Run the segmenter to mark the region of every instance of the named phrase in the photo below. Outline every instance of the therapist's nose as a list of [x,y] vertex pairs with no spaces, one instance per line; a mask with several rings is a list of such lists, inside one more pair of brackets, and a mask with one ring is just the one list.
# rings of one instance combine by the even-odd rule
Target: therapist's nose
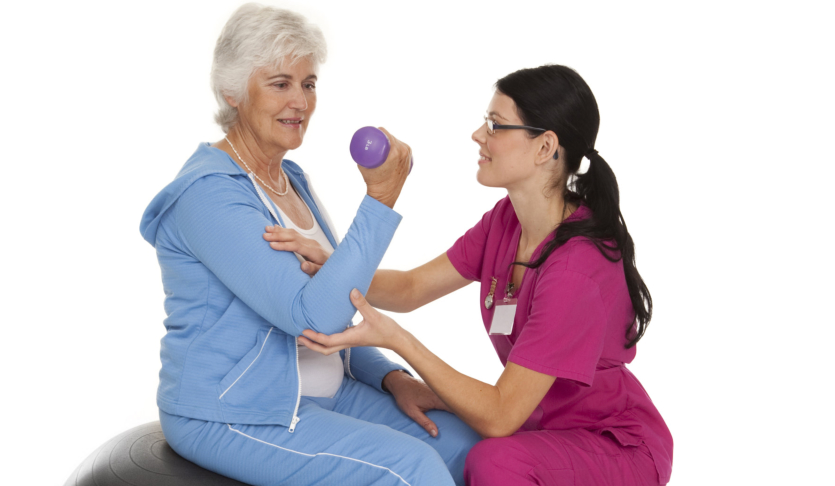
[[473,133],[471,139],[476,143],[480,145],[486,145],[487,130],[486,121],[475,131]]

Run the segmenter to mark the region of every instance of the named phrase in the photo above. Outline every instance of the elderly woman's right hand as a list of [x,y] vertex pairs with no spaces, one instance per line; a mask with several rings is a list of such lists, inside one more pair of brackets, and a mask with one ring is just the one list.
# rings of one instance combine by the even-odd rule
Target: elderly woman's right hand
[[312,276],[316,274],[329,257],[330,253],[321,246],[316,240],[304,237],[293,229],[287,229],[277,225],[273,226],[267,226],[263,238],[270,243],[270,247],[278,251],[289,251],[297,253],[307,260],[301,264],[302,271]]
[[409,146],[397,139],[383,128],[378,127],[387,137],[390,144],[390,151],[386,160],[381,166],[373,169],[368,169],[358,164],[357,165],[367,186],[367,194],[392,209],[399,196],[411,168],[411,150]]

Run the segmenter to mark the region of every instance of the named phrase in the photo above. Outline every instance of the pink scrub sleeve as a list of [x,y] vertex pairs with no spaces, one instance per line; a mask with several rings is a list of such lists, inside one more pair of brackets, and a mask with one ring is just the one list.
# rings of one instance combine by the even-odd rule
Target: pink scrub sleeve
[[479,222],[456,241],[454,245],[447,251],[447,255],[453,265],[459,273],[465,278],[472,281],[479,281],[482,272],[483,258],[488,238],[488,234],[496,207],[487,212]]
[[[603,349],[607,325],[603,301],[597,284],[584,275],[571,271],[550,267],[543,270],[536,285],[528,318],[508,357],[508,361],[535,371],[557,377],[570,379],[591,387],[597,364]],[[519,308],[515,322],[519,323],[519,313],[525,311]]]

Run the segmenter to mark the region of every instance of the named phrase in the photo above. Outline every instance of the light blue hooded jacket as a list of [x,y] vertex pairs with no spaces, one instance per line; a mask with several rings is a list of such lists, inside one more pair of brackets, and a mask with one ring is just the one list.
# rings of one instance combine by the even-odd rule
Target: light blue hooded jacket
[[[143,215],[140,227],[141,234],[157,251],[164,289],[167,332],[161,342],[161,368],[157,404],[166,413],[215,422],[251,424],[276,424],[295,428],[301,388],[296,339],[306,328],[328,334],[344,331],[356,311],[348,297],[354,287],[365,293],[402,217],[375,199],[365,196],[343,241],[339,243],[303,171],[294,162],[283,160],[284,170],[336,250],[314,278],[303,273],[293,252],[274,251],[262,237],[266,226],[275,224],[275,220],[251,178],[223,151],[202,143],[171,183],[154,198]],[[341,353],[347,375],[381,390],[383,376],[402,367],[388,360],[375,348],[354,348]]]

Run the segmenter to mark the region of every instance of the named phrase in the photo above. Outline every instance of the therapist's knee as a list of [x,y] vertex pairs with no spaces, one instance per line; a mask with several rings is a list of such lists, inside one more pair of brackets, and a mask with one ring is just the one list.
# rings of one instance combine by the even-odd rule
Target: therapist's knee
[[490,438],[481,441],[472,448],[466,458],[464,476],[468,485],[474,486],[497,485],[506,484],[508,474],[516,462],[514,458],[515,449],[507,438]]

